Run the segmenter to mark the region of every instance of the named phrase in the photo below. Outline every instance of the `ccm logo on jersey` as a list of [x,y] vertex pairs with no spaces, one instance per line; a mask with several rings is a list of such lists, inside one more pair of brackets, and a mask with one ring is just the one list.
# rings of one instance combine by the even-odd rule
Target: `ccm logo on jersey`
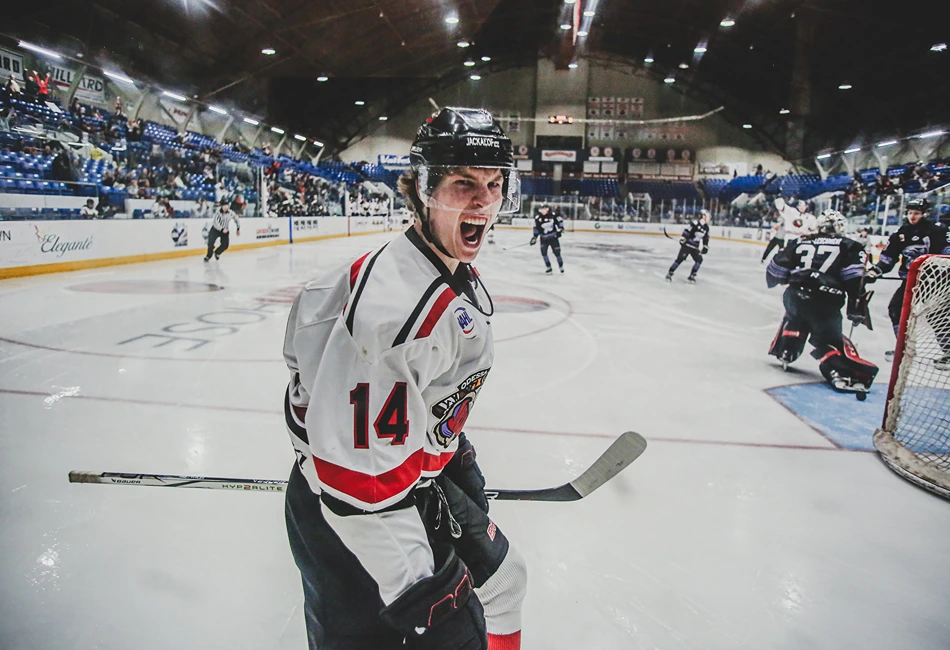
[[455,311],[455,316],[462,333],[466,338],[470,338],[474,337],[475,322],[464,307],[458,307]]
[[470,147],[474,146],[483,147],[493,147],[498,148],[499,144],[497,140],[491,137],[477,136],[468,136],[466,139],[466,145]]

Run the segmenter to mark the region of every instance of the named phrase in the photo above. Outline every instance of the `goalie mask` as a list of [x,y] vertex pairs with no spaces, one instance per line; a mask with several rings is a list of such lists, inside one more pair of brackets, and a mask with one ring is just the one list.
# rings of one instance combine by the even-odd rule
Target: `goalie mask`
[[839,212],[833,209],[829,209],[822,212],[817,221],[818,233],[842,236],[845,234],[847,226],[847,219]]

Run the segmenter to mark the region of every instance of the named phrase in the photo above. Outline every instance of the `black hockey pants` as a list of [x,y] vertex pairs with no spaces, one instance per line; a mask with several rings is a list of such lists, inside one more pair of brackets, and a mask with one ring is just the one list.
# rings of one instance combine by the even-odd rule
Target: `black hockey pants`
[[540,246],[541,254],[546,266],[547,270],[551,270],[552,268],[548,255],[548,248],[550,247],[553,252],[558,263],[559,268],[563,268],[563,263],[559,241],[557,237],[546,238],[542,237],[540,241]]
[[[210,258],[213,253],[216,257],[221,255],[229,246],[229,232],[223,232],[214,227],[211,227],[208,234],[208,247],[206,257]],[[221,242],[216,251],[214,248],[215,244],[220,236]]]
[[690,275],[692,277],[696,275],[703,261],[703,256],[699,250],[685,245],[681,245],[679,254],[669,270],[669,275],[672,275],[682,262],[686,260],[689,257],[693,257],[694,263]]
[[[404,643],[404,636],[379,618],[383,606],[378,587],[356,557],[343,543],[325,520],[320,497],[312,492],[296,463],[290,477],[285,500],[285,518],[291,550],[303,581],[305,617],[310,650],[412,650],[411,640]],[[483,511],[458,487],[442,475],[438,479],[453,517],[461,527],[462,536],[454,540],[449,533],[449,518],[444,513],[438,517],[439,503],[434,488],[417,490],[418,507],[431,540],[450,543],[471,572],[478,588],[498,569],[508,552],[508,540]],[[441,521],[438,530],[433,523],[437,518]]]
[[781,249],[784,247],[784,239],[775,237],[772,237],[769,241],[766,249],[762,256],[761,260],[764,262],[768,257],[772,250],[777,247]]

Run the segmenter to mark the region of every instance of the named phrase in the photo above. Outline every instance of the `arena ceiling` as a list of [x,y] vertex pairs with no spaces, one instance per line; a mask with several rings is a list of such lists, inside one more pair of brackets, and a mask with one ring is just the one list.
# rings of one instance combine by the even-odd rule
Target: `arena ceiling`
[[[747,123],[765,145],[794,159],[806,158],[822,150],[846,147],[867,137],[904,135],[950,122],[950,53],[937,45],[950,40],[937,0],[887,4],[865,0],[575,0],[412,0],[49,0],[15,3],[5,9],[4,35],[40,43],[100,65],[119,66],[136,78],[265,117],[324,140],[331,153],[360,137],[381,114],[394,114],[409,103],[467,77],[474,69],[482,75],[550,57],[561,69],[580,56],[660,81],[672,73],[674,90],[726,108],[725,116],[738,125]],[[462,65],[469,58],[477,63],[473,69]],[[797,144],[788,131],[800,133]]]

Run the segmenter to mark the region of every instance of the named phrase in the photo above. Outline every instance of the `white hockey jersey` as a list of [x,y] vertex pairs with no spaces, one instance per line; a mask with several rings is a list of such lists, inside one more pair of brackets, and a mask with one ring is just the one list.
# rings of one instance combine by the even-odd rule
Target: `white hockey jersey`
[[283,352],[292,376],[285,399],[285,417],[302,472],[314,493],[324,493],[355,509],[351,516],[338,516],[324,507],[325,518],[379,584],[381,596],[387,604],[417,580],[432,574],[432,557],[417,508],[398,506],[423,479],[437,476],[453,456],[465,422],[492,365],[493,345],[490,321],[479,301],[491,302],[472,267],[461,264],[453,276],[412,227],[408,232],[324,279],[310,282],[297,297],[289,316]]
[[789,205],[785,205],[779,211],[784,223],[786,236],[791,239],[798,239],[805,235],[817,233],[817,218],[813,215],[809,213],[800,213],[798,209]]

